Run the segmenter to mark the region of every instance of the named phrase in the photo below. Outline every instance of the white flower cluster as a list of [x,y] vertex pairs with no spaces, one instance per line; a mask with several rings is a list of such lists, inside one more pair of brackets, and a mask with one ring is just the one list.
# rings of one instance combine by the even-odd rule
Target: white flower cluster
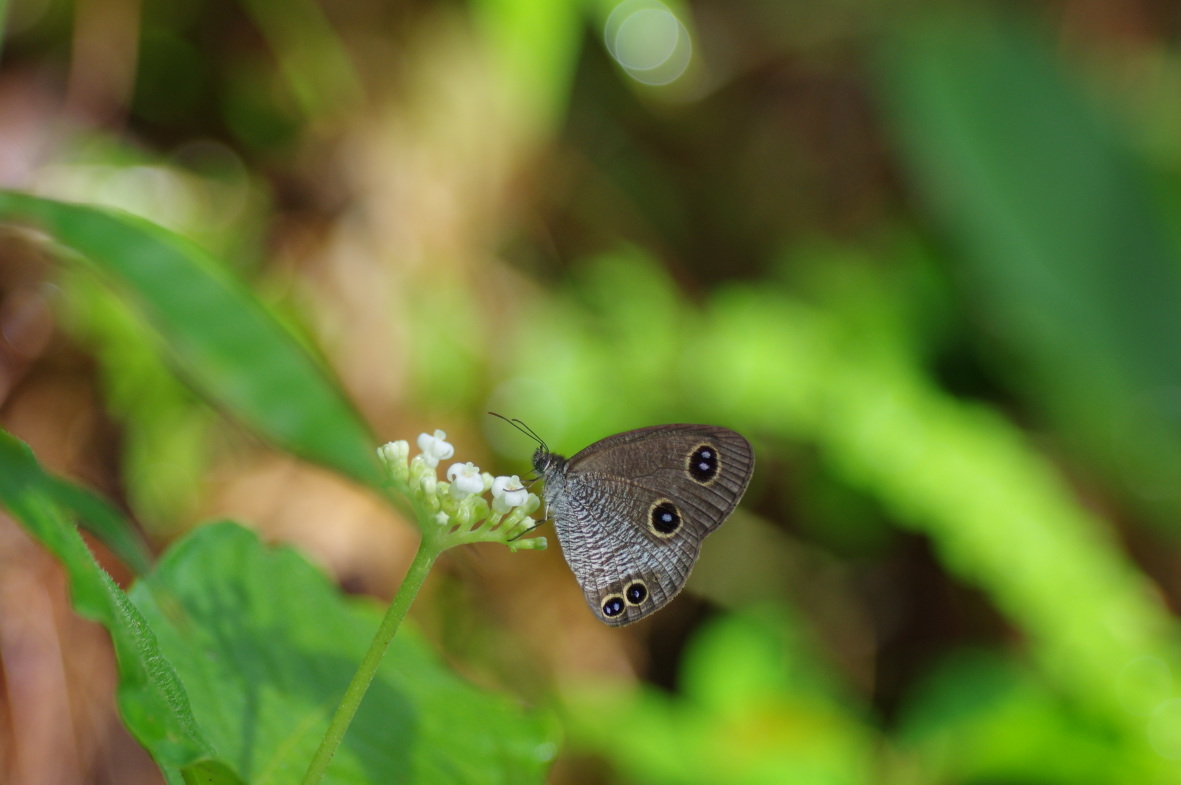
[[[448,537],[448,547],[466,542],[487,541],[505,542],[512,550],[545,548],[546,540],[542,537],[518,539],[537,524],[529,515],[541,505],[538,497],[526,489],[516,475],[494,477],[470,462],[452,464],[446,473],[446,481],[439,480],[436,472],[440,462],[454,457],[454,447],[448,442],[444,431],[438,429],[432,434],[421,433],[416,440],[420,454],[409,460],[409,443],[403,440],[386,443],[378,450],[392,487],[409,496],[426,535],[442,534]],[[491,506],[483,496],[489,490],[492,494]]]

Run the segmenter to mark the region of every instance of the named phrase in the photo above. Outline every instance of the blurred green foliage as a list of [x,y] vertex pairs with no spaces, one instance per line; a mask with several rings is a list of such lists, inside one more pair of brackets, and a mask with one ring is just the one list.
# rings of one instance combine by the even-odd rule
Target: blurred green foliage
[[[864,280],[833,294],[828,307],[819,308],[767,287],[734,286],[701,311],[685,309],[669,314],[658,306],[671,300],[667,282],[652,274],[628,277],[628,297],[611,299],[612,325],[647,325],[647,318],[626,319],[631,302],[653,305],[660,325],[690,324],[705,337],[690,354],[659,340],[659,331],[644,343],[646,373],[622,378],[609,369],[620,359],[612,332],[564,322],[537,349],[542,355],[558,346],[582,360],[567,378],[560,363],[525,363],[546,369],[548,383],[566,389],[554,399],[523,402],[516,408],[541,413],[542,433],[561,430],[556,423],[610,422],[610,413],[650,409],[644,419],[700,418],[702,406],[745,432],[814,443],[831,469],[883,502],[897,521],[929,536],[945,569],[983,590],[1025,637],[1027,647],[1053,685],[1090,716],[1106,718],[1110,754],[1119,762],[1126,746],[1136,764],[1123,781],[1166,781],[1173,769],[1151,750],[1143,716],[1172,694],[1171,683],[1131,699],[1120,687],[1127,669],[1144,656],[1174,674],[1180,664],[1176,624],[1097,519],[1078,505],[1051,467],[1012,426],[986,408],[952,399],[923,377],[887,304],[873,301],[890,287]],[[588,270],[598,281],[578,287],[578,293],[622,291],[616,258]],[[655,379],[671,405],[647,394]],[[552,400],[566,407],[545,419],[544,403]],[[572,302],[557,302],[553,311],[577,312]]]
[[781,609],[753,609],[718,620],[700,632],[686,653],[677,697],[651,689],[630,692],[607,685],[588,685],[571,696],[569,721],[579,743],[610,750],[630,782],[673,783],[861,783],[875,781],[877,734],[850,705],[839,686],[813,656],[796,623]]
[[1181,507],[1181,413],[1174,396],[1181,381],[1179,303],[1181,296],[1178,247],[1150,188],[1143,164],[1135,159],[1111,118],[1106,119],[1052,59],[1038,36],[994,18],[970,16],[906,28],[892,41],[883,85],[918,187],[953,240],[964,250],[960,269],[966,304],[994,329],[987,337],[996,343],[996,373],[1061,423],[1063,437],[1077,442],[1096,463],[1127,484],[1164,525],[1175,527]]
[[[969,3],[953,12],[842,3],[675,4],[701,55],[684,79],[665,88],[640,84],[612,62],[599,32],[618,4],[516,0],[340,6],[253,2],[145,4],[127,124],[142,146],[176,154],[145,157],[128,136],[90,128],[99,141],[35,174],[34,190],[125,207],[201,242],[217,261],[143,222],[14,194],[0,203],[7,220],[38,218],[57,242],[90,259],[63,272],[64,322],[101,368],[105,402],[122,429],[122,481],[129,508],[157,535],[187,526],[200,505],[200,477],[230,439],[203,396],[282,448],[372,484],[371,438],[346,395],[373,418],[481,429],[501,452],[526,465],[530,445],[482,418],[486,408],[521,417],[564,454],[614,431],[664,421],[710,421],[740,429],[755,442],[760,466],[743,511],[715,537],[728,558],[697,585],[720,610],[700,626],[671,608],[643,632],[653,681],[555,678],[532,697],[561,705],[571,749],[606,763],[561,774],[571,782],[718,783],[1174,783],[1181,767],[1176,531],[1181,509],[1181,221],[1181,64],[1174,32],[1138,5],[1104,5],[1140,37],[1092,30],[1088,14]],[[62,68],[72,15],[56,4],[40,14],[13,7],[8,64]],[[319,267],[345,266],[342,245],[372,264],[347,268],[362,288],[389,294],[365,328],[405,336],[392,347],[348,321],[350,306]],[[361,383],[388,366],[398,383],[382,389]],[[512,656],[471,647],[467,659],[513,663]],[[511,646],[511,631],[466,636]],[[291,272],[292,247],[316,262]],[[226,19],[251,35],[219,36]],[[339,366],[347,393],[320,366]],[[734,528],[775,533],[743,540]]]

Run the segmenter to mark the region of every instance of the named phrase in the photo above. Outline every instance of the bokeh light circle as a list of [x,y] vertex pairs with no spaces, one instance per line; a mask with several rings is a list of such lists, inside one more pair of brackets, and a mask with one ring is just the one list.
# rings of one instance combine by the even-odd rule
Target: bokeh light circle
[[605,46],[616,61],[631,77],[645,84],[656,86],[668,84],[684,74],[691,60],[693,47],[687,28],[669,8],[656,0],[626,0],[614,8],[607,20],[604,31]]
[[1173,698],[1159,704],[1149,717],[1147,724],[1147,733],[1150,745],[1155,752],[1166,759],[1175,760],[1181,760],[1181,699]]

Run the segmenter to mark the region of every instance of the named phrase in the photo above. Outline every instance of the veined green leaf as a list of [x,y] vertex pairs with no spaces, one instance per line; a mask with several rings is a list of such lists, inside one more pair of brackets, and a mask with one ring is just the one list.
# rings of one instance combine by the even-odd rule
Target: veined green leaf
[[[199,527],[162,557],[155,571],[131,590],[131,597],[157,635],[164,655],[172,662],[191,697],[194,714],[215,749],[226,755],[240,776],[256,785],[299,782],[344,690],[380,622],[380,610],[371,602],[346,599],[330,581],[291,548],[265,548],[254,533],[232,523]],[[413,633],[403,628],[394,641],[328,773],[326,783],[512,784],[544,782],[544,767],[556,750],[537,715],[467,684],[448,671]]]

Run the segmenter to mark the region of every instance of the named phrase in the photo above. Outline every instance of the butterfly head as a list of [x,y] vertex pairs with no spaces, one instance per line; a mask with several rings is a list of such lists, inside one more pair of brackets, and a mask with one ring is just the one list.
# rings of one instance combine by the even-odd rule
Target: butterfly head
[[534,470],[541,479],[546,479],[561,471],[567,462],[566,458],[550,451],[542,444],[534,452],[532,462]]

